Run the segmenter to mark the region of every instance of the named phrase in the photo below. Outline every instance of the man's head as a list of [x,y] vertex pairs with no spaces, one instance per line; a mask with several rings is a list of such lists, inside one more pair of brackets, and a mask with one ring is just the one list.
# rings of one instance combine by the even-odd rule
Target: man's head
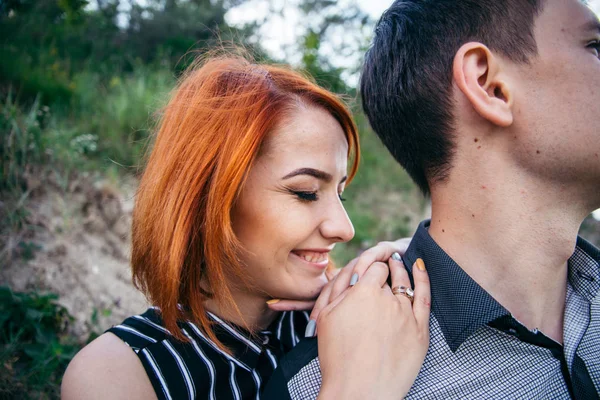
[[598,57],[599,30],[594,15],[577,0],[397,0],[383,15],[377,26],[372,47],[367,53],[361,83],[363,106],[374,129],[393,155],[405,168],[425,193],[448,178],[456,161],[465,155],[467,144],[485,152],[484,141],[495,144],[495,148],[509,153],[510,162],[535,174],[561,175],[566,178],[595,164],[595,177],[600,177],[600,136],[594,123],[600,101],[600,61]]

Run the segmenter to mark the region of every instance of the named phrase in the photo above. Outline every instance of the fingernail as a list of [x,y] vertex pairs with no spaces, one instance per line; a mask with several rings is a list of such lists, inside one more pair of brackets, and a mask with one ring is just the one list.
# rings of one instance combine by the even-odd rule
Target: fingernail
[[308,323],[308,324],[305,331],[305,337],[314,337],[315,335],[316,325],[316,321],[311,319]]
[[354,286],[358,281],[359,276],[358,273],[354,273],[351,278],[350,282],[350,286]]
[[416,264],[419,270],[421,271],[425,271],[425,265],[422,259],[420,258],[419,257],[416,261]]
[[393,259],[397,261],[402,261],[401,256],[398,254],[400,253],[394,252],[391,257]]
[[268,303],[269,305],[278,303],[281,300],[279,299],[273,299],[266,301],[267,305]]

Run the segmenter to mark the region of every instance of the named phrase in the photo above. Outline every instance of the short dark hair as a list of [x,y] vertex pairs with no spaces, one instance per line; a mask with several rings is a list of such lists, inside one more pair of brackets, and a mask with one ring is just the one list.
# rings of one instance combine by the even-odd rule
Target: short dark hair
[[377,24],[372,45],[366,55],[360,84],[363,107],[372,127],[397,161],[402,165],[425,194],[429,193],[429,183],[433,181],[443,181],[447,176],[454,152],[453,136],[452,68],[455,54],[462,45],[470,41],[478,41],[515,62],[525,63],[538,52],[533,31],[535,18],[540,13],[543,0],[397,0],[383,15]]

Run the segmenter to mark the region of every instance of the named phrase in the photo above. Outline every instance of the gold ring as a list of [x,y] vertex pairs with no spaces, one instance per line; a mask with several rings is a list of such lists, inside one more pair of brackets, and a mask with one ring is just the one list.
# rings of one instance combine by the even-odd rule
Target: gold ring
[[396,286],[392,288],[392,293],[395,295],[400,294],[408,298],[411,302],[411,305],[414,301],[414,290],[408,287],[402,286]]

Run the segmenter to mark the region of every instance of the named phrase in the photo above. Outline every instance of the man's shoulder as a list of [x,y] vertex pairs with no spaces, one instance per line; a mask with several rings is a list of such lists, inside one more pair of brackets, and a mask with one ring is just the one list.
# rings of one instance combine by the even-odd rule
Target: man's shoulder
[[[268,382],[262,394],[262,398],[267,399],[291,399],[288,387],[288,383],[298,376],[301,370],[318,358],[318,343],[316,338],[305,338],[298,343],[292,350],[279,360],[277,368]],[[307,379],[312,379],[316,382],[320,382],[320,368],[312,370],[311,376]]]

